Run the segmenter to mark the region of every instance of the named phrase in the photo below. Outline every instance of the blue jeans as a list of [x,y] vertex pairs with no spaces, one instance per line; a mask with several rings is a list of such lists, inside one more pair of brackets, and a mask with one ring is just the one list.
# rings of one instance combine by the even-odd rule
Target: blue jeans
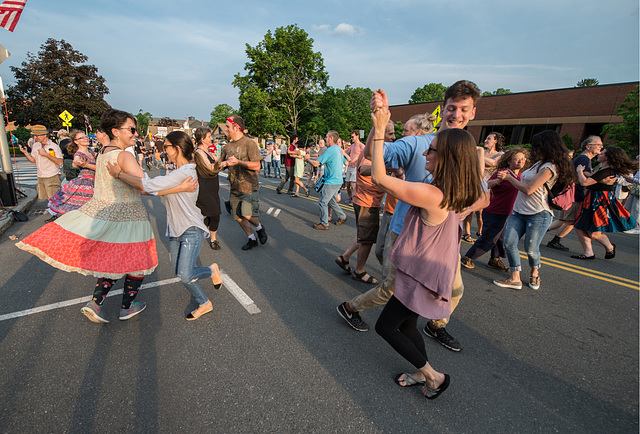
[[274,174],[274,176],[280,178],[281,176],[281,163],[280,159],[273,157],[272,163]]
[[208,267],[196,267],[195,265],[205,236],[202,230],[195,227],[190,227],[179,237],[170,237],[169,248],[171,258],[172,268],[177,276],[193,296],[196,302],[200,305],[207,303],[208,299],[203,290],[197,281],[200,279],[212,276],[212,270]]
[[553,218],[552,214],[547,211],[543,211],[532,215],[524,215],[514,211],[508,218],[505,230],[504,244],[511,271],[521,271],[521,267],[520,258],[518,250],[518,242],[523,235],[525,236],[524,245],[524,250],[526,251],[531,269],[540,269],[540,256],[539,247],[543,237],[551,223]]
[[319,200],[318,202],[320,210],[320,219],[322,225],[328,226],[328,207],[331,207],[334,213],[333,218],[334,220],[346,218],[346,215],[339,206],[336,201],[336,197],[340,190],[341,185],[329,185],[325,184],[322,188]]

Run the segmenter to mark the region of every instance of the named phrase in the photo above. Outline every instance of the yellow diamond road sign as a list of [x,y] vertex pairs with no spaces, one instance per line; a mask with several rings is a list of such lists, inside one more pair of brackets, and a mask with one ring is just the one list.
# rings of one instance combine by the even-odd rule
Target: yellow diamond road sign
[[70,122],[74,117],[69,112],[65,110],[58,116],[65,122]]

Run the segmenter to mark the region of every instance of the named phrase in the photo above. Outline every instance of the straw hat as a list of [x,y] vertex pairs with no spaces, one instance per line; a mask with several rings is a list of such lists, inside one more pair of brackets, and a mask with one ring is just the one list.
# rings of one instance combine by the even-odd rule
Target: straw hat
[[41,125],[36,125],[31,128],[31,134],[32,136],[39,135],[46,135],[48,134],[48,130],[45,126]]

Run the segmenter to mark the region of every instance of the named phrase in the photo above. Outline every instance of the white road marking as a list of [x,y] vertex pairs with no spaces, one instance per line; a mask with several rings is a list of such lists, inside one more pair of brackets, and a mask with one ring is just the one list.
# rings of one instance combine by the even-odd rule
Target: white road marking
[[246,310],[251,314],[256,314],[261,312],[259,308],[255,304],[251,298],[233,281],[225,272],[221,270],[220,273],[222,277],[224,285],[227,289]]
[[281,211],[281,209],[277,209],[275,213],[274,212],[274,217],[277,217]]
[[[25,316],[80,304],[84,304],[91,300],[92,296],[82,297],[46,305],[6,314],[0,315],[0,322]],[[224,285],[242,306],[251,314],[256,314],[261,312],[250,297],[225,273],[221,271]],[[142,290],[153,288],[180,282],[178,277],[154,282],[145,283],[139,288]],[[123,289],[110,291],[106,297],[116,296],[123,294]]]
[[271,207],[267,210],[267,214],[271,214],[271,213],[274,209],[275,208]]

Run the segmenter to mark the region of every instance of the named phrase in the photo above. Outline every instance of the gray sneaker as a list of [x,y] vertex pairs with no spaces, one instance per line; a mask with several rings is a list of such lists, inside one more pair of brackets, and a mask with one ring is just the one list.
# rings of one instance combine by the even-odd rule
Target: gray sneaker
[[92,300],[86,304],[82,309],[81,307],[81,312],[91,321],[97,323],[109,323],[109,321],[99,314],[103,307],[98,305]]
[[132,302],[129,309],[125,309],[121,308],[120,313],[119,320],[127,320],[138,314],[143,311],[146,307],[146,302]]
[[354,329],[358,331],[365,332],[369,330],[369,326],[362,320],[358,312],[353,312],[349,311],[346,307],[346,303],[342,303],[336,308],[341,317]]

